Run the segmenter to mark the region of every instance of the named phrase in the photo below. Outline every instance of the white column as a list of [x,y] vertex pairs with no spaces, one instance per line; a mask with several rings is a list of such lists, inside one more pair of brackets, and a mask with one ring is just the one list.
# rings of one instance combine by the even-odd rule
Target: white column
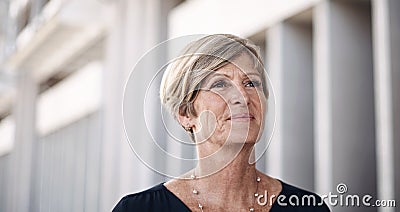
[[[395,83],[394,73],[395,69],[392,63],[392,59],[397,60],[399,59],[392,56],[391,48],[397,48],[395,45],[392,47],[391,30],[396,29],[395,23],[400,24],[399,20],[394,19],[390,19],[390,6],[395,6],[394,1],[384,0],[372,0],[372,14],[374,54],[374,73],[376,117],[376,143],[377,165],[377,182],[378,188],[377,193],[379,199],[395,199],[395,171],[397,171],[395,165],[394,152],[399,150],[394,149],[394,123],[395,115],[394,110],[393,92],[397,92],[393,89],[392,78]],[[379,207],[378,211],[395,211],[395,208],[385,207]],[[399,4],[397,4],[397,8],[400,9]]]
[[[300,187],[312,190],[314,189],[314,155],[313,114],[313,75],[311,26],[292,23],[285,23],[284,32],[283,61],[283,67],[282,71],[283,77],[283,90],[282,94],[283,102],[282,101],[283,129],[283,172],[285,179]],[[284,153],[290,152],[289,155]]]
[[390,39],[391,55],[392,73],[392,79],[393,109],[393,140],[394,144],[393,148],[394,152],[394,157],[395,183],[395,198],[398,200],[400,197],[400,114],[400,97],[399,93],[400,89],[400,60],[397,58],[400,58],[400,13],[397,11],[400,11],[400,1],[394,0],[390,0],[389,3],[390,25]]
[[35,145],[36,139],[35,117],[36,111],[36,98],[38,90],[38,86],[33,80],[29,73],[21,71],[17,81],[17,93],[15,105],[13,113],[16,125],[14,147],[10,155],[10,166],[8,190],[8,198],[6,211],[15,212],[13,211],[26,212],[30,211],[30,201],[31,179],[32,162],[33,156],[33,145]]
[[327,194],[333,186],[332,179],[332,116],[331,109],[332,105],[331,82],[330,54],[331,27],[330,12],[330,3],[326,1],[317,5],[314,9],[313,19],[314,41],[314,104],[315,144],[315,189],[318,193]]
[[[114,18],[110,21],[109,35],[107,40],[106,65],[104,72],[104,92],[102,120],[103,124],[103,133],[101,179],[100,211],[110,211],[120,198],[125,194],[136,192],[149,187],[162,180],[158,174],[147,167],[140,161],[132,151],[129,145],[124,132],[122,118],[123,88],[129,74],[142,55],[161,41],[166,40],[167,33],[164,25],[166,21],[165,15],[168,8],[163,5],[160,0],[142,1],[138,0],[132,1],[125,0],[112,3],[112,11],[110,16]],[[130,117],[127,124],[135,125],[134,134],[139,136],[134,138],[136,142],[143,142],[143,148],[147,148],[146,143],[151,141],[142,135],[148,132],[146,126],[138,120],[142,120],[143,116],[143,99],[137,97],[145,93],[147,87],[141,87],[134,96],[127,96],[130,105],[134,106],[136,110],[124,115]],[[147,73],[134,73],[147,77],[152,76],[158,70],[150,68]],[[153,156],[156,161],[158,156],[149,149],[148,155]],[[154,67],[159,62],[163,62],[161,57],[159,61],[154,61],[149,67]],[[155,107],[153,113],[158,113],[160,109]],[[156,129],[160,126],[150,125],[151,128]],[[165,141],[158,141],[162,143]]]
[[123,2],[122,0],[117,3],[110,5],[108,12],[110,18],[108,32],[109,32],[106,41],[105,65],[103,79],[103,97],[101,117],[102,127],[101,160],[100,176],[99,207],[99,211],[110,211],[118,199],[119,192],[119,173],[120,165],[118,158],[118,149],[124,144],[123,136],[123,132],[121,120],[122,96],[122,63],[121,59],[122,55],[124,24],[123,17],[125,16],[119,11],[123,5],[118,5]]
[[[369,194],[376,197],[375,125],[372,50],[370,4],[366,2],[324,1],[317,5],[314,15],[315,59],[315,103],[316,119],[315,123],[316,139],[316,187],[318,192],[325,193],[330,191],[335,192],[337,183],[345,183],[350,194]],[[359,207],[337,207],[334,211],[373,211],[375,208]]]
[[271,149],[267,154],[271,156],[269,160],[269,166],[279,172],[283,180],[301,187],[312,190],[314,185],[313,142],[313,106],[312,51],[311,26],[297,24],[290,22],[284,22],[268,30],[268,48],[269,58],[268,62],[275,93],[276,105],[276,118],[275,138],[271,144]]
[[[266,36],[267,61],[267,66],[273,88],[274,96],[270,95],[268,106],[270,110],[275,111],[275,129],[274,134],[267,152],[266,153],[266,158],[267,162],[266,167],[267,173],[272,176],[277,178],[282,179],[283,175],[283,169],[282,171],[283,163],[282,147],[283,145],[282,126],[283,114],[282,110],[283,98],[283,81],[282,77],[283,55],[283,23],[278,23],[267,30]],[[273,127],[274,123],[271,123],[272,120],[268,120],[268,127]],[[272,101],[275,101],[275,105],[274,105]]]

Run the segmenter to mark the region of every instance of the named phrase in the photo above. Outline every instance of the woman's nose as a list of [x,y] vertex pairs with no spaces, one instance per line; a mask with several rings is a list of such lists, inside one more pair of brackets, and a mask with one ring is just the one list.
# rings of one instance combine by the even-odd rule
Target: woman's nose
[[249,95],[243,85],[235,85],[230,91],[231,94],[230,99],[230,103],[233,104],[239,104],[248,105],[249,103]]

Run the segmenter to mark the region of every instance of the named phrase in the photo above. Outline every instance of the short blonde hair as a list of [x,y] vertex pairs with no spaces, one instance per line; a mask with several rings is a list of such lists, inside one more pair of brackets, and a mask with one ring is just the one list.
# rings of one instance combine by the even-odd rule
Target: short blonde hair
[[226,34],[216,34],[206,36],[190,43],[184,48],[182,53],[169,64],[163,76],[160,88],[160,98],[163,105],[176,120],[178,115],[185,115],[189,114],[197,117],[193,104],[196,98],[202,82],[210,73],[210,71],[214,71],[224,66],[237,57],[246,52],[252,59],[255,67],[260,73],[262,77],[262,84],[265,97],[268,98],[268,92],[262,59],[259,48],[249,40],[238,37],[234,35]]

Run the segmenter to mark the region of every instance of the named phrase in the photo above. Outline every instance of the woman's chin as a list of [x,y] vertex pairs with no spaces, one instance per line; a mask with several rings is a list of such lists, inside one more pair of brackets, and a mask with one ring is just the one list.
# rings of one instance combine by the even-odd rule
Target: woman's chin
[[262,131],[261,133],[259,130],[260,128],[257,126],[252,126],[249,131],[249,127],[243,128],[245,127],[232,127],[231,129],[221,133],[222,132],[216,133],[215,131],[212,135],[202,134],[201,133],[197,134],[196,143],[199,144],[210,142],[216,144],[218,143],[221,146],[233,144],[255,144],[260,140]]
[[233,126],[228,137],[229,140],[233,142],[231,143],[257,143],[260,137],[261,137],[259,127],[257,126],[250,126],[250,128],[247,127],[245,128],[237,126],[238,127]]
[[226,144],[254,144],[258,142],[259,138],[258,134],[252,134],[254,133],[249,134],[233,133],[228,137]]

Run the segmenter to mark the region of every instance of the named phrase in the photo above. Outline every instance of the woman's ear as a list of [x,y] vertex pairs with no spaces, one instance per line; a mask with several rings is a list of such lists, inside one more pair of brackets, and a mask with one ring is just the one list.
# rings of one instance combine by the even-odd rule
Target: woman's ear
[[194,122],[195,120],[192,115],[189,115],[189,113],[180,113],[180,111],[177,115],[178,122],[179,122],[182,127],[183,127],[186,132],[190,134],[190,137],[193,142],[196,143],[195,138],[194,132],[195,130],[195,126]]
[[192,128],[194,124],[193,125],[193,120],[192,115],[190,115],[187,111],[187,107],[185,106],[181,106],[177,115],[177,118],[181,126],[182,125],[185,129],[188,128]]
[[186,128],[190,128],[191,126],[191,119],[188,115],[184,115],[178,114],[178,116],[177,117],[179,122],[182,127]]

